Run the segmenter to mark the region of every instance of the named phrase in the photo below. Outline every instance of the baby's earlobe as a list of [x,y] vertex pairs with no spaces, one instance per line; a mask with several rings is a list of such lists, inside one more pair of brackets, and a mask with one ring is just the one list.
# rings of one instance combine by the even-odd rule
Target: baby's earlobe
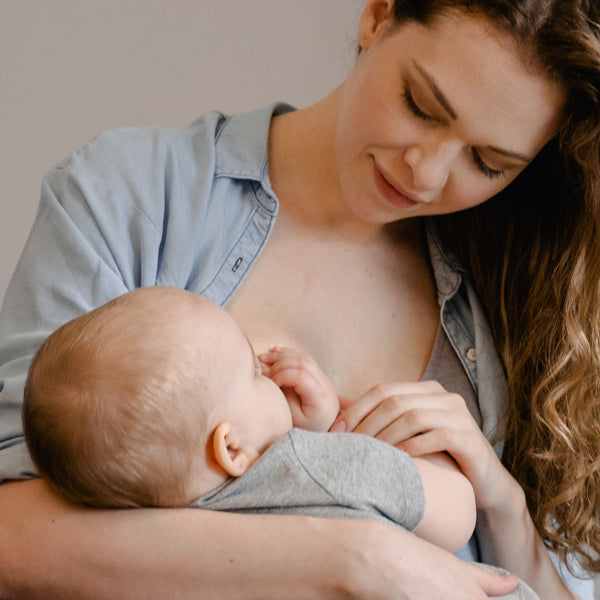
[[216,462],[231,476],[238,477],[245,473],[249,467],[253,464],[258,456],[253,452],[236,443],[232,434],[232,425],[228,422],[223,422],[217,426],[213,434],[213,448]]

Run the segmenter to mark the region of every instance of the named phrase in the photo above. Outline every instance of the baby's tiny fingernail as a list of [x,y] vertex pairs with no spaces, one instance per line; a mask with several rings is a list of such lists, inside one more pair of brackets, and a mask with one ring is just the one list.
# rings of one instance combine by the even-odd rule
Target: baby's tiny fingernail
[[339,420],[335,422],[334,422],[330,429],[330,432],[345,432],[347,429],[347,425],[343,420]]

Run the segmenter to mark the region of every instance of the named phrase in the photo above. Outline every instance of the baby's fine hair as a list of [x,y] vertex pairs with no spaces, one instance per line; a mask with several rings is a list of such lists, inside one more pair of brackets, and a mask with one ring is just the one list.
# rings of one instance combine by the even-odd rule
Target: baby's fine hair
[[23,425],[29,452],[40,473],[67,499],[75,503],[103,507],[175,506],[189,502],[185,495],[190,473],[202,452],[201,444],[207,433],[198,429],[199,423],[206,423],[207,408],[201,400],[203,386],[193,348],[181,347],[185,343],[169,325],[174,305],[184,309],[188,292],[167,288],[139,288],[67,323],[54,332],[39,349],[31,365],[25,389],[23,409]]

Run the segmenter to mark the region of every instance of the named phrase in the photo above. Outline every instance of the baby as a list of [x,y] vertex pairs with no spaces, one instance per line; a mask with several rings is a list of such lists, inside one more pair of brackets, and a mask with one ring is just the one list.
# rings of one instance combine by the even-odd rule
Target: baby
[[332,384],[309,356],[286,348],[275,348],[258,359],[246,337],[226,310],[195,294],[175,288],[139,288],[63,325],[44,342],[31,366],[25,392],[23,422],[29,451],[41,474],[70,501],[99,507],[196,506],[221,510],[307,514],[318,516],[373,519],[404,528],[455,553],[468,541],[475,524],[474,494],[469,482],[446,454],[414,459],[389,444],[360,434],[326,433],[339,412],[339,401]]
[[[317,517],[369,519],[401,527],[454,553],[464,546],[473,531],[476,511],[472,486],[446,453],[415,459],[387,443],[356,433],[326,433],[339,412],[339,401],[332,384],[310,357],[287,348],[275,348],[258,359],[248,340],[226,311],[200,296],[172,287],[139,288],[63,325],[42,344],[31,366],[25,392],[23,420],[28,449],[41,474],[62,495],[73,502],[102,507],[187,506],[239,512],[313,515]],[[505,600],[540,600],[523,581]],[[494,567],[480,565],[488,570],[502,572]]]

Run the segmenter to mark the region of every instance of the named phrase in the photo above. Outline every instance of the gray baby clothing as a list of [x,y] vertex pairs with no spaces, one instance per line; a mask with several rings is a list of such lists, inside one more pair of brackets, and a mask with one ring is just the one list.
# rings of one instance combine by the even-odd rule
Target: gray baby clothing
[[318,517],[367,519],[395,525],[412,532],[423,517],[425,502],[423,489],[418,469],[409,455],[388,444],[364,435],[341,433],[321,433],[292,429],[269,448],[245,474],[238,478],[230,479],[196,501],[194,506],[216,510],[251,513],[301,514]]
[[[270,447],[243,476],[230,479],[197,500],[192,506],[207,509],[247,513],[268,513],[306,515],[317,517],[363,519],[377,521],[413,532],[423,517],[425,506],[425,497],[420,475],[415,463],[409,455],[389,444],[361,434],[311,432],[299,429],[292,429]],[[538,596],[522,581],[516,590],[498,598],[502,600],[539,600]],[[506,571],[485,565],[479,566],[498,573]]]

